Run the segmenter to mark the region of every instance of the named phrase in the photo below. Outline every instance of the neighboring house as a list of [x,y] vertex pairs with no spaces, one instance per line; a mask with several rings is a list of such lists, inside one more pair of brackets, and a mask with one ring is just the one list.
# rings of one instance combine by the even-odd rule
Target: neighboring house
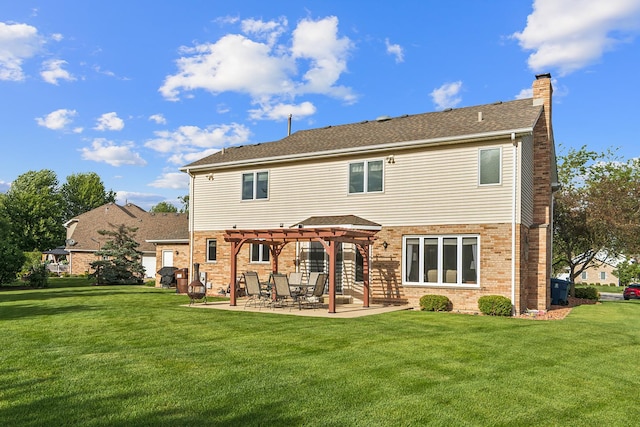
[[[613,273],[619,264],[627,260],[627,258],[623,256],[612,256],[605,252],[598,252],[585,270],[575,278],[574,282],[577,283],[604,285],[619,285],[619,279]],[[576,269],[583,268],[579,264]]]
[[296,132],[280,140],[226,149],[180,168],[190,176],[190,264],[197,263],[213,285],[213,291],[234,281],[243,271],[256,270],[266,281],[269,271],[328,271],[329,289],[353,301],[417,304],[424,294],[446,294],[457,311],[478,311],[477,301],[481,296],[499,294],[511,299],[516,313],[529,309],[547,309],[550,305],[551,246],[553,193],[558,185],[551,116],[552,78],[547,74],[537,76],[533,84],[533,98],[360,122]]
[[[162,263],[163,245],[173,243],[181,239],[188,241],[188,221],[187,214],[177,213],[150,213],[131,203],[121,206],[113,203],[109,203],[77,216],[68,221],[64,225],[67,230],[66,249],[68,253],[69,269],[70,274],[82,274],[91,273],[90,263],[97,259],[95,253],[108,240],[108,236],[104,236],[98,233],[99,230],[112,230],[120,224],[136,228],[135,239],[139,244],[138,250],[142,253],[142,263],[145,269],[145,277],[150,278],[156,276],[157,266]],[[188,267],[187,258],[170,259],[172,263],[180,261],[184,263],[175,266],[180,268]],[[158,261],[157,246],[161,247]],[[180,251],[173,246],[171,251]]]

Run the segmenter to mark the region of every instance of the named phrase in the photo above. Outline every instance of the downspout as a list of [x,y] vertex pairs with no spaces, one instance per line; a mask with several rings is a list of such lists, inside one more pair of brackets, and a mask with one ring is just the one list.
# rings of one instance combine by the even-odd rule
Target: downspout
[[511,140],[513,145],[512,150],[513,167],[512,168],[513,173],[512,180],[512,230],[511,267],[511,293],[512,311],[516,313],[516,255],[517,251],[516,238],[517,205],[517,178],[518,156],[517,157],[518,144],[515,133],[511,133]]
[[[189,266],[193,265],[194,241],[193,224],[194,226],[193,219],[194,218],[193,211],[193,197],[195,177],[190,171],[190,168],[186,171],[190,178],[189,194],[188,213],[189,235]],[[194,272],[190,270],[191,274],[189,275],[192,276]],[[194,279],[191,277],[189,283]]]

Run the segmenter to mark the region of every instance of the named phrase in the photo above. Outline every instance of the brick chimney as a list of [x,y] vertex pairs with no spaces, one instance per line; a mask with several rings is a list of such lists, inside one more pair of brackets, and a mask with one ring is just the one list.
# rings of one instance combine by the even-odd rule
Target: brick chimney
[[553,90],[551,82],[551,74],[549,73],[535,75],[536,79],[533,83],[533,105],[544,105],[544,112],[546,120],[547,133],[550,141],[553,139],[552,118],[552,96]]

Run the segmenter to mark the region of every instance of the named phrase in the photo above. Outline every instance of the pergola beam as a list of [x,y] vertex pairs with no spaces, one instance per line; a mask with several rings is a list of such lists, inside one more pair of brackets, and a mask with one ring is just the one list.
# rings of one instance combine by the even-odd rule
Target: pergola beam
[[230,305],[235,306],[236,301],[237,256],[244,243],[265,244],[269,246],[272,257],[272,268],[273,272],[278,272],[278,258],[284,246],[289,242],[302,241],[318,241],[322,243],[329,257],[329,313],[335,313],[336,307],[336,279],[335,281],[337,243],[346,243],[355,244],[363,259],[364,270],[363,275],[364,286],[363,303],[364,308],[369,306],[369,247],[374,243],[376,231],[332,227],[330,228],[289,228],[246,230],[239,229],[225,230],[224,240],[231,243],[230,284],[231,282]]

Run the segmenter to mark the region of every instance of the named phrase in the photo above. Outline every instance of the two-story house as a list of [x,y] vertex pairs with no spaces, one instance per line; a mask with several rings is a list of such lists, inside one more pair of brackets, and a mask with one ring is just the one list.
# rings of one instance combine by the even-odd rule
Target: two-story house
[[454,310],[476,311],[479,296],[500,294],[512,300],[515,314],[528,309],[549,309],[552,231],[552,200],[557,178],[552,122],[552,90],[550,74],[535,76],[532,98],[397,117],[381,117],[370,121],[299,131],[277,141],[228,148],[180,168],[190,176],[190,263],[199,263],[213,291],[232,282],[242,271],[255,270],[265,275],[270,271],[327,271],[330,279],[329,291],[355,301],[403,302],[416,307],[424,294],[445,294],[452,302]]

